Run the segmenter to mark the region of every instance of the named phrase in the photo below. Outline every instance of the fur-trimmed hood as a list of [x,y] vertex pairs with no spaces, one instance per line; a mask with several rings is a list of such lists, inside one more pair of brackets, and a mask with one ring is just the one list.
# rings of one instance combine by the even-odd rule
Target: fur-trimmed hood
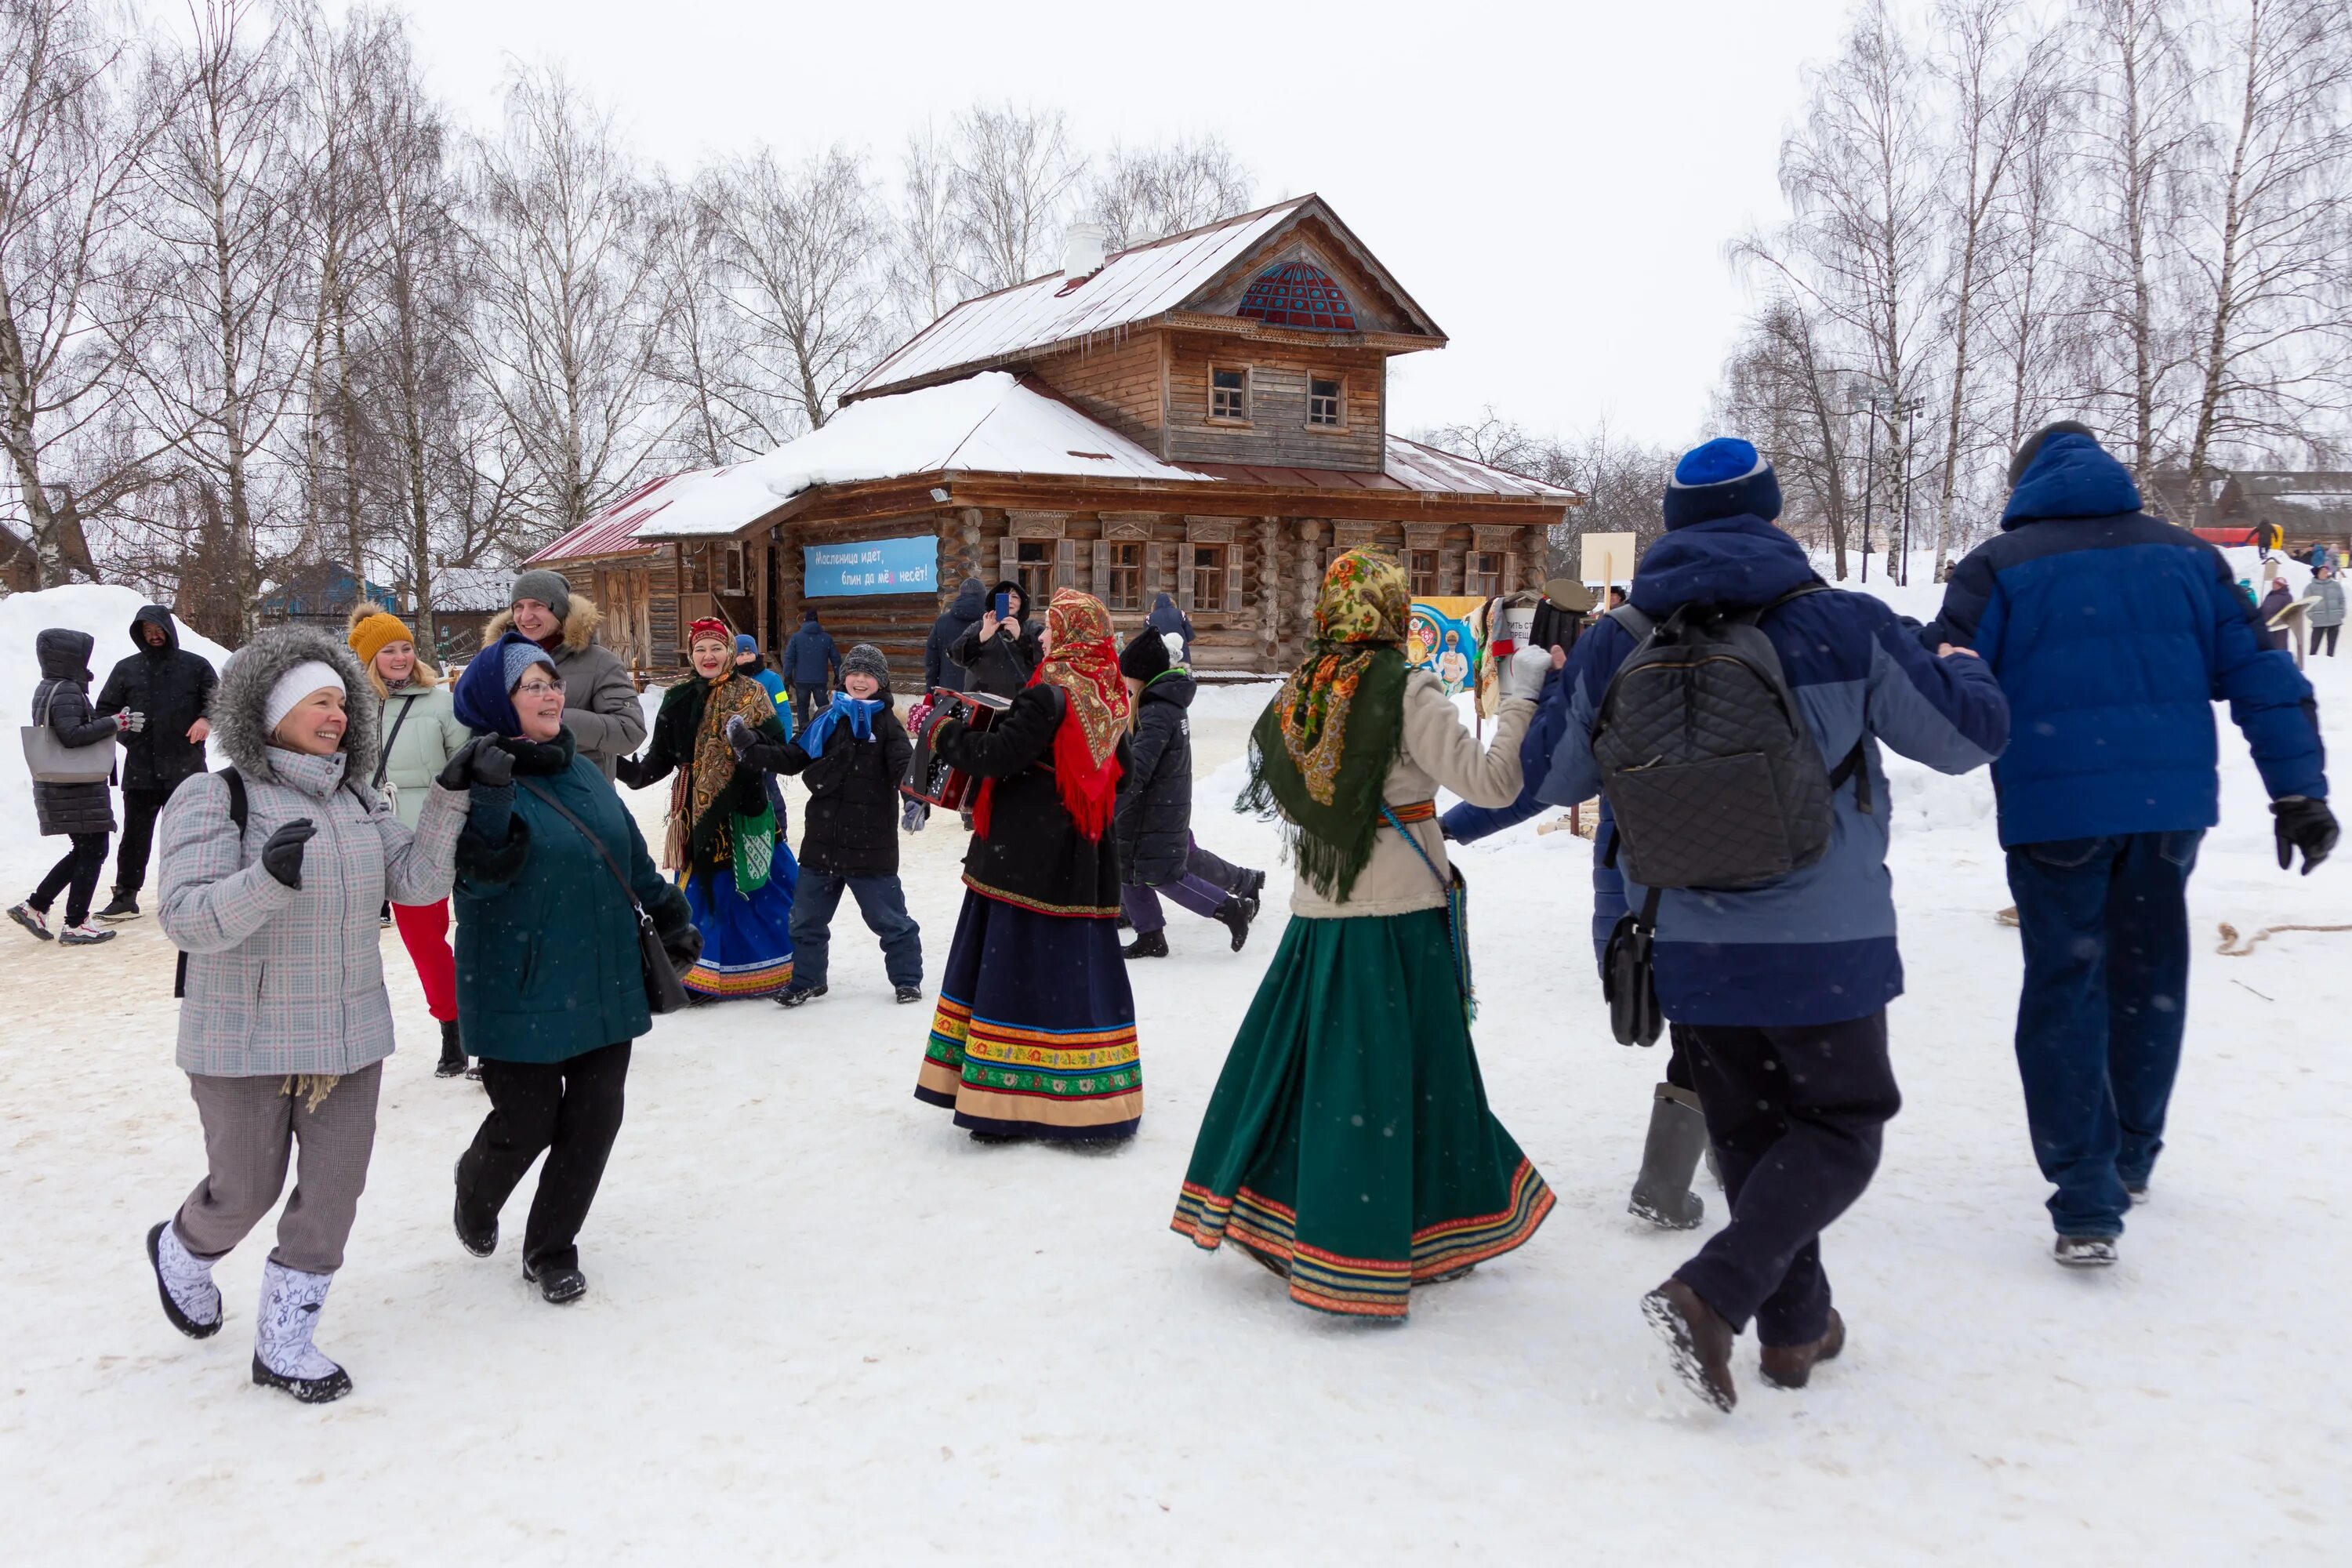
[[355,655],[345,644],[320,630],[291,625],[262,632],[229,658],[214,692],[209,714],[213,740],[233,765],[248,779],[269,780],[275,776],[268,763],[269,732],[264,722],[268,695],[278,679],[299,663],[313,659],[331,665],[345,680],[348,723],[341,747],[347,780],[371,778],[380,746],[380,705],[360,697],[372,689]]
[[[567,652],[577,653],[590,647],[602,618],[602,611],[587,595],[575,591],[570,595],[570,607],[562,621],[562,640]],[[511,608],[497,613],[485,626],[481,646],[488,647],[512,627],[512,612]]]

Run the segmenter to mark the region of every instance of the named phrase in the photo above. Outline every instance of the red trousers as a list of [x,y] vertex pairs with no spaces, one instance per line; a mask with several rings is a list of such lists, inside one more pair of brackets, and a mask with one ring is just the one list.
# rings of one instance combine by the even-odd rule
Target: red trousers
[[417,970],[431,1016],[437,1021],[447,1023],[457,1018],[454,955],[446,936],[450,926],[450,903],[446,898],[427,905],[412,906],[394,903],[392,907],[395,924]]

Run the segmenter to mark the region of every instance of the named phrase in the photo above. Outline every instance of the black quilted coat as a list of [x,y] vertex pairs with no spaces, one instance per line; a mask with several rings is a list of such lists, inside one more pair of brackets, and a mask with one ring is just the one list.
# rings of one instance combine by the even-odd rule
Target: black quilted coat
[[[119,726],[112,718],[93,718],[87,689],[91,676],[87,667],[95,641],[89,634],[53,627],[37,634],[36,649],[44,679],[35,687],[27,721],[50,724],[67,746],[83,746],[104,741],[115,734]],[[32,786],[40,834],[47,836],[112,832],[116,826],[107,782],[81,784],[34,783]]]
[[1118,849],[1124,884],[1160,887],[1181,879],[1189,854],[1192,772],[1188,711],[1198,688],[1192,675],[1177,668],[1157,678],[1143,689],[1138,705],[1135,731],[1130,739],[1130,770],[1121,778],[1112,830]]
[[[167,608],[149,604],[137,612],[129,632],[136,652],[115,665],[99,695],[95,710],[101,717],[128,710],[144,713],[146,723],[139,733],[123,737],[122,784],[125,790],[168,794],[186,778],[206,770],[205,743],[186,738],[195,721],[205,716],[217,677],[205,658],[179,646],[177,628]],[[142,626],[160,626],[166,639],[161,647],[150,647],[143,639]]]
[[827,738],[823,756],[812,761],[797,742],[755,745],[747,759],[751,766],[783,775],[800,774],[810,792],[798,861],[803,870],[850,878],[896,876],[899,866],[898,831],[902,799],[898,791],[911,752],[911,740],[887,700],[870,722],[870,740],[858,742],[845,721],[836,725]]

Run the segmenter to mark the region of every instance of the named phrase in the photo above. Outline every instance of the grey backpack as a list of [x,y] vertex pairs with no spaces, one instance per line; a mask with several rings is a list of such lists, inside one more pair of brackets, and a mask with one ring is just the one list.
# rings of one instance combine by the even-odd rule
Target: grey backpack
[[1654,891],[1645,926],[1654,921],[1656,889],[1752,889],[1820,860],[1832,839],[1833,792],[1853,777],[1861,810],[1872,809],[1862,740],[1833,771],[1826,767],[1772,645],[1758,623],[1769,611],[1827,586],[1813,579],[1760,606],[1727,610],[1687,605],[1660,624],[1627,605],[1611,614],[1641,641],[1614,674],[1604,694],[1593,731],[1593,752],[1616,827],[1612,855],[1629,879]]

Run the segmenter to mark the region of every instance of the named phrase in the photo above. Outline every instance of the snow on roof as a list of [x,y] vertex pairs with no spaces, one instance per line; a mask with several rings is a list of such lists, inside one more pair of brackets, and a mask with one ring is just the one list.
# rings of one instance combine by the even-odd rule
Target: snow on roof
[[960,303],[864,376],[847,395],[923,378],[1010,355],[1112,331],[1172,310],[1242,257],[1314,198],[1311,195],[1110,256],[1098,271],[1065,294],[1060,271]]
[[492,612],[509,607],[510,588],[517,568],[491,565],[463,567],[443,567],[432,574],[430,601],[435,611]]
[[1559,489],[1525,476],[1393,435],[1388,437],[1385,466],[1388,471],[1413,489],[1532,497],[1569,503],[1576,499],[1573,492]]
[[827,424],[754,460],[674,476],[645,486],[537,553],[532,560],[572,558],[624,550],[650,540],[730,535],[812,487],[947,472],[1061,475],[1166,481],[1216,482],[1208,476],[1163,463],[1142,447],[1001,371],[915,391],[876,397],[841,407]]

